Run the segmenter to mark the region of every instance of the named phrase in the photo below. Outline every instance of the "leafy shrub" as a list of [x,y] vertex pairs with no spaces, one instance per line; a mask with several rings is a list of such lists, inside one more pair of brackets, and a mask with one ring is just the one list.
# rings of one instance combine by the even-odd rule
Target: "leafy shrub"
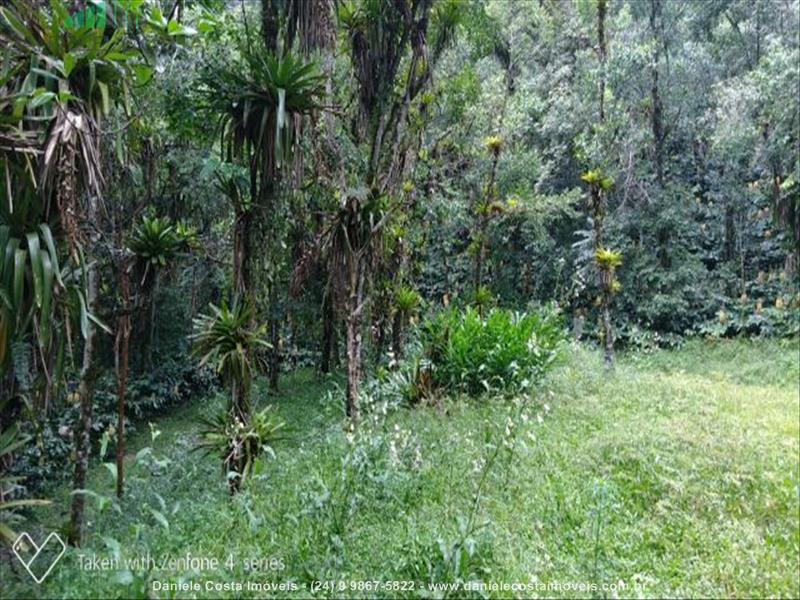
[[[49,504],[49,501],[41,500],[13,498],[17,490],[21,490],[20,478],[5,475],[5,468],[0,473],[0,540],[10,545],[15,541],[17,535],[11,527],[22,518],[15,510],[31,506]],[[18,427],[15,423],[10,428],[0,431],[0,467],[4,467],[5,460],[17,449],[25,445],[31,439],[26,436],[20,436]]]
[[555,311],[520,313],[494,308],[484,318],[474,309],[468,308],[463,312],[451,309],[443,312],[425,322],[422,327],[424,353],[430,362],[432,386],[451,391],[462,391],[474,396],[492,390],[515,392],[536,383],[555,362],[561,343],[565,338],[561,319]]
[[[201,367],[184,356],[162,360],[153,370],[133,376],[128,384],[126,392],[126,419],[125,426],[126,438],[136,430],[135,424],[145,422],[195,397],[203,397],[218,386],[218,378],[210,367]],[[27,433],[34,433],[35,443],[28,444],[14,453],[14,460],[8,471],[24,478],[25,487],[29,490],[41,490],[46,481],[63,479],[71,475],[71,457],[75,428],[79,420],[79,406],[68,403],[49,417],[37,423],[29,425]],[[96,443],[105,434],[115,435],[117,420],[116,380],[109,371],[99,381],[93,397],[93,411],[91,435],[92,442]],[[67,389],[76,387],[74,381]]]
[[697,332],[706,337],[717,338],[731,337],[740,335],[758,336],[795,337],[800,333],[800,312],[795,309],[783,307],[779,302],[778,307],[762,307],[759,301],[738,305],[732,304],[728,310],[720,309],[715,318],[707,321],[697,328]]

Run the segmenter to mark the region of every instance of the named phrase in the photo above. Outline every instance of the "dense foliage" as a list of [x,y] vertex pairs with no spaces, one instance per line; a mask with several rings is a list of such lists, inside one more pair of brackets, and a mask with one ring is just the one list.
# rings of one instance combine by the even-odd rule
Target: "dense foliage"
[[554,314],[516,313],[506,310],[492,309],[482,318],[475,309],[468,308],[465,312],[454,310],[443,311],[422,325],[425,363],[422,368],[429,368],[433,386],[447,392],[462,391],[474,395],[495,391],[519,392],[536,384],[557,358],[559,346],[563,341],[563,326],[560,317]]

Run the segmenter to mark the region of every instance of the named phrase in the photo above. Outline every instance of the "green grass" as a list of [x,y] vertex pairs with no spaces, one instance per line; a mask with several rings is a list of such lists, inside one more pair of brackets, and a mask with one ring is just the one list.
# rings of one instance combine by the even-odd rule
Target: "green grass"
[[[201,400],[156,424],[161,433],[152,444],[146,434],[133,439],[130,464],[136,449],[151,445],[153,458],[132,469],[128,495],[118,508],[99,512],[91,499],[89,538],[84,550],[70,549],[43,586],[35,586],[5,558],[0,566],[0,596],[75,597],[172,597],[264,596],[255,592],[153,592],[153,581],[294,582],[300,593],[276,592],[279,597],[306,597],[312,581],[481,579],[487,582],[531,584],[526,591],[488,591],[489,597],[551,597],[654,596],[707,597],[800,596],[800,407],[798,342],[690,342],[679,350],[622,356],[614,374],[605,374],[599,354],[577,347],[526,406],[502,399],[448,400],[445,413],[431,407],[403,409],[366,424],[348,441],[333,380],[321,380],[303,371],[284,380],[276,405],[293,431],[293,439],[277,448],[277,459],[234,500],[229,499],[216,459],[189,452],[194,442],[194,419],[217,401]],[[79,569],[78,553],[112,556],[117,546],[123,559],[148,551],[154,557],[214,557],[224,564],[215,570],[89,571]],[[43,531],[66,520],[67,496],[63,492],[55,509],[40,512],[34,530]],[[462,538],[463,524],[476,515],[458,570],[441,557]],[[92,471],[90,488],[101,494],[113,494],[112,475],[100,465]],[[618,584],[617,591],[535,587],[551,584]],[[259,571],[245,570],[245,559],[275,559]],[[347,590],[346,596],[393,596],[398,593]],[[482,494],[476,504],[474,494],[482,479]],[[317,597],[342,596],[322,589]],[[497,443],[503,448],[490,463]],[[503,432],[510,418],[512,435]]]

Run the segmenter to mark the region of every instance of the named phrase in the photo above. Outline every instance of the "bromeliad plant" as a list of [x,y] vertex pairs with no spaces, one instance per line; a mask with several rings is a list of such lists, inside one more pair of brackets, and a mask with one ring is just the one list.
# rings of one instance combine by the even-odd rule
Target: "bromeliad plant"
[[250,174],[251,202],[263,201],[274,189],[275,180],[282,166],[291,162],[294,146],[302,125],[302,117],[317,109],[324,90],[323,79],[316,71],[315,65],[288,54],[278,58],[263,52],[252,51],[248,44],[241,52],[242,58],[238,64],[216,64],[208,67],[204,78],[208,107],[218,115],[222,153],[227,162],[245,160]]
[[255,276],[256,236],[260,226],[275,226],[263,216],[265,209],[277,202],[278,183],[282,172],[291,163],[295,144],[303,127],[304,117],[316,109],[323,91],[323,78],[317,74],[315,65],[287,54],[279,58],[264,52],[253,50],[248,40],[240,49],[241,59],[232,64],[222,63],[207,65],[204,76],[205,94],[208,109],[219,118],[220,146],[223,159],[229,163],[243,163],[249,171],[249,198],[244,198],[234,177],[221,177],[219,187],[233,202],[236,213],[234,240],[234,291],[255,307]]
[[617,267],[621,266],[622,262],[622,256],[619,252],[606,248],[598,248],[595,253],[595,260],[601,273],[601,283],[610,290],[613,288],[616,281],[614,278],[615,272]]
[[404,330],[409,321],[418,310],[421,303],[421,298],[418,292],[412,288],[406,285],[400,285],[396,291],[394,300],[395,308],[392,329],[393,341],[392,343],[396,361],[402,357],[405,334]]
[[263,416],[254,415],[251,420],[250,394],[254,369],[253,359],[257,346],[270,347],[264,339],[266,326],[254,327],[251,322],[252,310],[248,304],[236,299],[230,308],[224,303],[219,307],[210,304],[211,312],[194,320],[195,331],[192,336],[195,355],[200,357],[200,365],[212,365],[230,391],[228,408],[223,415],[208,423],[203,446],[219,449],[223,459],[223,467],[228,474],[232,493],[237,491],[256,449],[261,448],[258,432],[266,433],[271,429],[264,423]]
[[250,421],[246,423],[236,417],[232,418],[229,411],[221,411],[210,417],[201,419],[201,439],[196,448],[210,454],[222,457],[222,466],[227,477],[231,493],[236,493],[247,477],[260,471],[262,465],[260,458],[264,453],[274,457],[273,444],[281,439],[280,431],[284,428],[284,422],[272,415],[272,407],[268,407],[253,414]]
[[144,269],[143,277],[147,278],[150,268],[166,267],[170,260],[181,251],[190,248],[195,242],[196,233],[180,223],[175,224],[167,217],[150,217],[144,216],[141,222],[136,226],[131,235],[128,246],[135,256],[137,261]]
[[270,347],[264,339],[265,333],[265,326],[252,327],[251,323],[252,307],[237,298],[229,308],[224,301],[221,306],[209,305],[211,312],[194,319],[194,332],[191,337],[194,343],[194,354],[200,358],[200,365],[211,365],[221,377],[231,394],[229,408],[230,415],[244,423],[248,422],[250,410],[250,391],[255,366],[253,362],[257,347]]

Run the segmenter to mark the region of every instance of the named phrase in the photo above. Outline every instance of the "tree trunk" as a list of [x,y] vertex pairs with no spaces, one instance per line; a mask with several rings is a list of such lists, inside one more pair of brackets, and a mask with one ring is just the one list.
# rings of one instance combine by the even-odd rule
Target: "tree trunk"
[[380,365],[385,353],[385,349],[387,341],[387,326],[390,301],[388,292],[384,290],[378,294],[378,299],[373,299],[371,312],[373,320],[372,329],[374,345],[374,354],[373,358],[375,366]]
[[360,420],[359,400],[358,396],[360,379],[362,355],[362,344],[361,317],[363,308],[364,286],[365,277],[363,259],[357,254],[351,257],[349,269],[349,285],[347,306],[348,310],[346,326],[347,348],[347,375],[346,414],[352,421],[356,422]]
[[[80,409],[79,427],[75,437],[75,468],[73,480],[73,491],[79,491],[73,495],[71,510],[71,521],[68,539],[72,545],[78,546],[82,543],[84,518],[86,477],[90,452],[93,390],[96,374],[93,363],[96,328],[92,321],[88,320],[86,338],[84,342],[82,364],[78,389]],[[96,314],[98,302],[98,274],[96,266],[92,266],[87,273],[87,310],[91,313]],[[94,223],[96,212],[96,198],[89,196],[89,208],[86,215],[88,222]],[[91,241],[92,245],[97,242],[97,234],[93,232]]]
[[154,270],[154,281],[150,301],[150,307],[148,324],[149,326],[147,337],[146,348],[144,354],[144,366],[145,370],[152,370],[154,367],[153,352],[156,341],[157,330],[156,329],[156,316],[157,300],[160,287],[160,269],[156,267]]
[[356,314],[352,312],[347,317],[347,384],[346,415],[356,423],[360,418],[359,405],[358,400],[360,372],[361,368],[361,355],[362,335],[360,330],[361,326],[361,318]]
[[115,342],[115,358],[117,373],[117,396],[118,400],[117,441],[116,463],[117,467],[117,478],[116,493],[119,498],[123,497],[125,434],[124,428],[125,408],[125,396],[128,373],[129,361],[130,317],[130,275],[127,262],[123,260],[120,269],[119,279],[120,283],[120,292],[122,299],[122,311],[117,321],[117,330]]
[[476,229],[478,246],[476,249],[476,257],[474,275],[474,287],[476,297],[482,284],[482,275],[485,258],[488,223],[490,216],[490,205],[495,196],[494,190],[496,178],[497,166],[499,160],[500,152],[498,149],[494,154],[484,201],[484,207],[477,207],[478,213],[476,216],[478,220]]
[[278,9],[279,3],[275,0],[261,0],[261,32],[264,45],[267,51],[273,55],[277,55],[278,43],[278,36],[280,24],[280,17]]
[[609,292],[604,292],[603,297],[602,317],[604,330],[604,361],[607,368],[613,368],[614,362],[614,334],[611,320],[610,307],[611,298]]
[[323,300],[322,313],[323,325],[321,355],[320,368],[321,373],[329,373],[331,370],[334,351],[334,346],[336,342],[336,331],[335,312],[333,302],[330,293],[325,292]]
[[479,217],[478,234],[477,240],[478,244],[475,250],[476,253],[474,271],[474,279],[473,283],[475,296],[477,299],[479,291],[482,286],[483,268],[485,249],[485,242],[484,238],[485,232],[485,217]]
[[734,208],[729,204],[725,209],[724,233],[723,248],[723,256],[726,261],[734,260],[735,255],[735,243],[736,233]]
[[652,102],[651,125],[654,141],[654,155],[656,170],[656,177],[658,185],[663,188],[664,184],[664,139],[663,116],[663,106],[659,88],[659,73],[658,66],[660,59],[660,50],[661,38],[660,33],[661,9],[660,0],[651,0],[650,27],[654,40],[654,54],[652,58],[651,71],[652,76],[651,97]]
[[598,0],[598,20],[597,24],[598,40],[598,57],[600,65],[599,100],[599,117],[602,123],[605,119],[605,110],[604,101],[606,82],[605,66],[606,58],[606,47],[605,24],[607,9],[607,0]]
[[[231,402],[229,410],[230,419],[234,422],[238,421],[245,425],[249,423],[250,405],[250,388],[249,381],[235,376],[229,383],[231,390]],[[242,449],[238,443],[228,445],[223,462],[223,466],[228,483],[230,495],[235,495],[240,489],[244,467]],[[237,477],[228,477],[230,472],[238,473]]]

